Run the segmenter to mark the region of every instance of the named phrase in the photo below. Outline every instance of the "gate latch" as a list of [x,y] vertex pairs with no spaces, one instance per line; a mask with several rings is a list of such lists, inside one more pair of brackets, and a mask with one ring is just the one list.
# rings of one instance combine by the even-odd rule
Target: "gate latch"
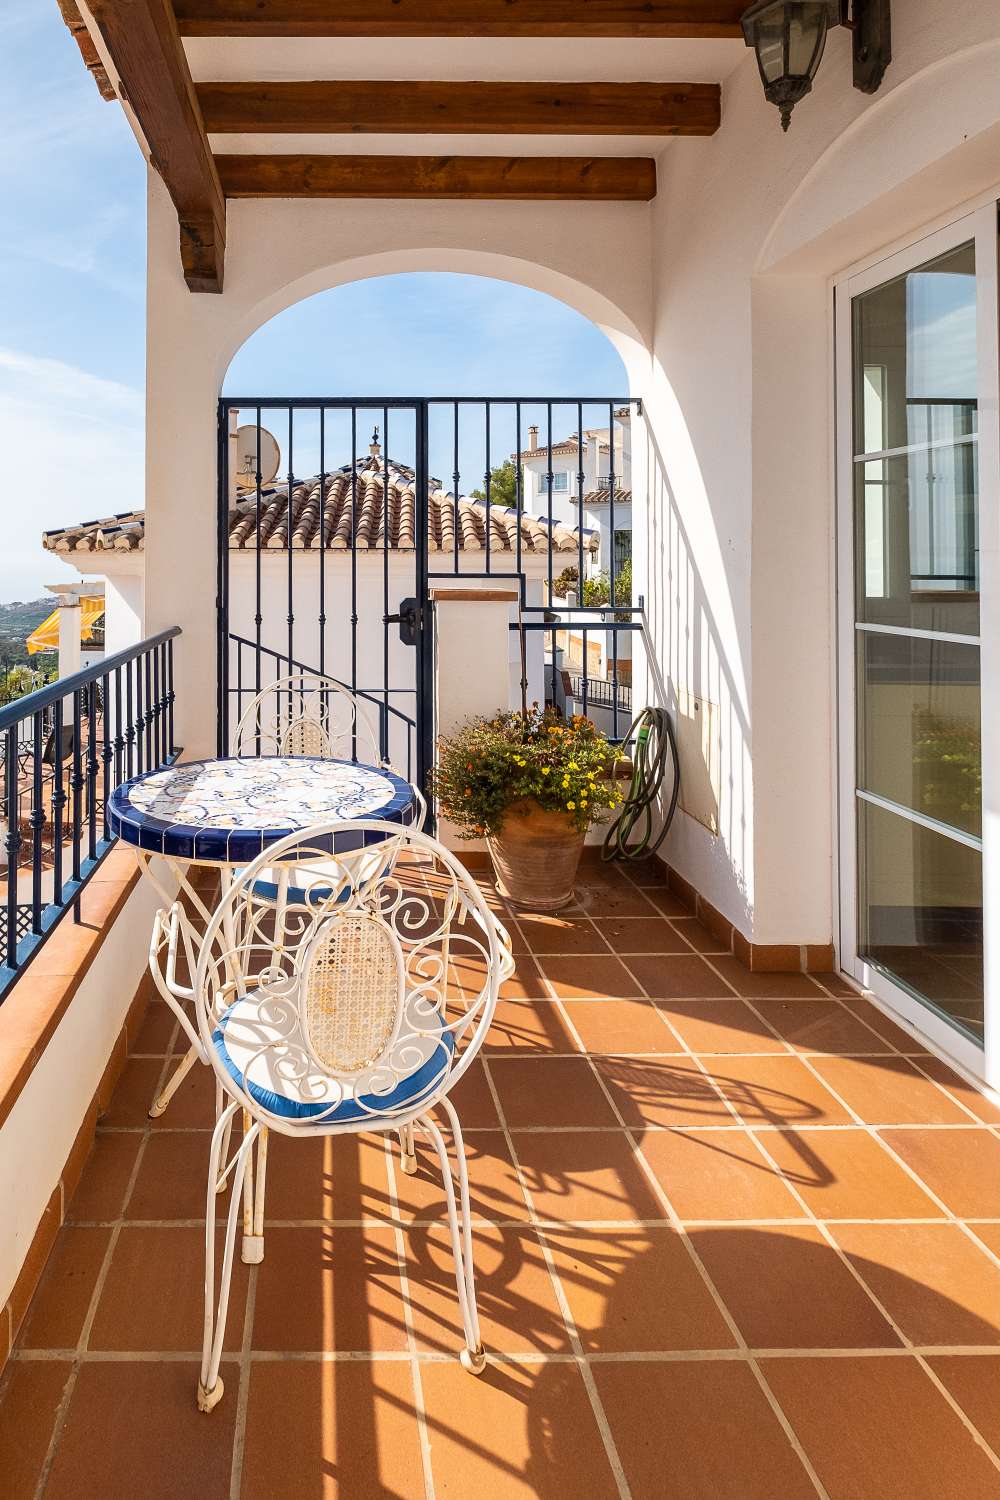
[[422,612],[415,598],[407,598],[400,601],[398,613],[384,616],[384,623],[398,623],[400,642],[411,647],[416,645],[419,632],[422,626]]

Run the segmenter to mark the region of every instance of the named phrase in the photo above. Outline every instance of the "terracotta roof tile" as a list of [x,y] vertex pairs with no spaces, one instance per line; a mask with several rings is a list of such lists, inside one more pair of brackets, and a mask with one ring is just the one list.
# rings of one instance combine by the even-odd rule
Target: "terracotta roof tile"
[[[356,483],[352,485],[351,465],[327,474],[321,491],[320,475],[293,483],[290,524],[293,549],[349,550],[353,528],[358,550],[382,550],[388,521],[389,549],[412,550],[416,545],[414,472],[405,466],[390,463],[387,474],[379,457],[358,460]],[[143,550],[144,544],[144,511],[135,511],[43,533],[43,547],[57,553]],[[259,538],[263,550],[287,550],[289,529],[288,484],[263,487],[260,494]],[[455,550],[456,510],[454,496],[432,478],[429,501],[430,551],[446,552]],[[459,551],[485,551],[487,510],[485,503],[460,496],[456,507]],[[258,527],[258,503],[255,489],[240,497],[230,515],[229,544],[233,550],[256,550]],[[495,504],[490,507],[490,550],[515,552],[517,544],[517,511]],[[549,545],[548,521],[523,513],[520,518],[522,554],[546,553]],[[578,530],[557,521],[552,527],[552,548],[558,552],[577,552],[579,544]],[[596,552],[599,539],[595,532],[584,531],[584,549]]]

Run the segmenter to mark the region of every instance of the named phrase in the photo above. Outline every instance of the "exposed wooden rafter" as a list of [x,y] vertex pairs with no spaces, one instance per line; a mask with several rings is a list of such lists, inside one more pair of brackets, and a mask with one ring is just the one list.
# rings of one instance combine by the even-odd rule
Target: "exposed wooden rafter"
[[174,0],[181,33],[190,36],[440,36],[729,38],[741,36],[739,21],[748,0]]
[[197,84],[197,97],[208,133],[431,133],[707,136],[719,129],[722,93],[718,84],[655,82],[441,82],[386,80],[376,82],[352,79],[331,81],[256,82],[209,82]]
[[178,213],[181,258],[186,282],[192,290],[222,292],[226,225],[225,198],[208,141],[170,0],[89,0],[89,9],[119,78],[123,94],[135,115],[149,148],[151,161],[160,174]]
[[283,197],[501,199],[516,200],[648,201],[656,194],[656,164],[652,158],[588,158],[359,155],[221,155],[216,159],[227,198]]
[[65,23],[77,45],[84,63],[94,80],[102,98],[109,102],[115,100],[116,92],[85,23],[82,18],[76,0],[57,0],[60,12]]

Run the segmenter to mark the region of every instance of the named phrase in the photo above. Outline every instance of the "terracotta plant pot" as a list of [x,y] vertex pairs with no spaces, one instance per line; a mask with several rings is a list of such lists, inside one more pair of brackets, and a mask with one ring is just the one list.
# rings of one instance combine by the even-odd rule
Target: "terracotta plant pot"
[[573,899],[575,878],[586,839],[565,813],[544,810],[533,798],[524,798],[510,805],[499,834],[486,839],[497,878],[498,891],[515,904],[535,911],[550,912],[564,907]]

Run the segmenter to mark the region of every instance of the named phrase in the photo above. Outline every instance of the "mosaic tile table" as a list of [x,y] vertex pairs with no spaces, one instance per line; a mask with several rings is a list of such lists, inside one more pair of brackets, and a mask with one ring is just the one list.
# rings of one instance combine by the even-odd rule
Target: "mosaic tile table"
[[[190,969],[199,934],[152,866],[153,856],[161,856],[196,916],[207,926],[211,913],[189,876],[192,867],[217,867],[223,891],[235,871],[289,834],[322,822],[368,818],[403,824],[413,822],[418,806],[414,787],[387,768],[318,757],[225,758],[180,764],[142,775],[119,786],[109,798],[108,817],[111,833],[134,848],[143,874],[151,881],[165,905],[156,915],[149,964],[158,989],[179,1015],[192,1045],[149,1112],[160,1116],[204,1049],[183,1007],[193,993],[175,977],[178,957],[182,947]],[[342,839],[335,838],[331,852],[340,853],[359,846],[360,835],[346,831]]]

